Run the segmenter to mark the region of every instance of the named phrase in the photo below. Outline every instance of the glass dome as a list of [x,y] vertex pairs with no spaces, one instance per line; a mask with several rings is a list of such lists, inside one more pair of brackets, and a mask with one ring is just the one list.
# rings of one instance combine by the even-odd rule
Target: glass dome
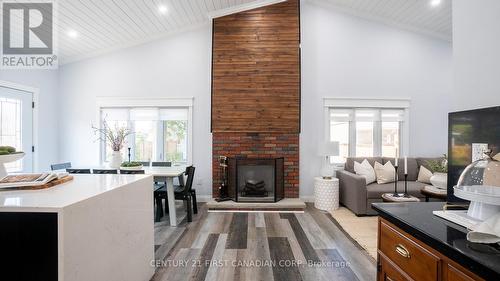
[[494,187],[500,188],[500,161],[497,160],[500,154],[498,154],[493,158],[486,156],[484,158],[474,162],[467,166],[462,173],[458,181],[457,186],[459,188],[463,188],[481,186],[485,188]]

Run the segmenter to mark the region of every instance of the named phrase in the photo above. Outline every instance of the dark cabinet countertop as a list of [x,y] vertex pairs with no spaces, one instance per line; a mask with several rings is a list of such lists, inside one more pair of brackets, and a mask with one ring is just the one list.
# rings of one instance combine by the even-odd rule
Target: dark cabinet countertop
[[466,240],[467,229],[458,225],[433,215],[432,211],[437,210],[442,210],[444,203],[438,202],[432,202],[426,203],[422,202],[420,203],[372,203],[373,208],[378,211],[381,217],[394,224],[417,239],[423,242],[464,267],[481,277],[487,280],[500,280],[500,246],[497,244],[482,244],[472,243]]

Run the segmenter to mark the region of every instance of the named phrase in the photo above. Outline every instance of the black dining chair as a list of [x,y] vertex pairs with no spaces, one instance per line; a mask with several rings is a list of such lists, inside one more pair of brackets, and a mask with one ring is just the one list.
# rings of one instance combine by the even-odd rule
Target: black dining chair
[[151,165],[153,167],[170,167],[172,166],[172,162],[152,162]]
[[[185,171],[182,175],[178,176],[178,184],[175,184],[174,182],[174,191],[183,189],[185,185],[185,177],[186,173]],[[193,213],[196,214],[198,213],[197,204],[196,194],[196,190],[195,189],[191,187],[191,196],[193,200]]]
[[114,169],[94,169],[92,170],[93,174],[117,174],[118,172],[118,170]]
[[130,175],[137,174],[145,174],[145,171],[143,170],[120,170],[120,174]]
[[[195,167],[190,166],[186,168],[185,174],[188,176],[186,182],[184,186],[179,186],[174,189],[174,194],[175,200],[181,200],[186,201],[187,215],[187,221],[192,223],[192,213],[197,213],[197,208],[193,207],[196,203],[196,199],[193,195],[192,190],[193,178],[194,180]],[[167,188],[168,187],[164,186],[154,191],[154,196],[157,208],[156,212],[155,221],[159,221],[163,214],[163,207],[162,200],[165,200],[165,211],[168,212],[168,201]]]
[[66,169],[67,172],[71,174],[91,174],[91,170],[89,169],[77,169],[70,168]]
[[59,170],[64,170],[70,168],[71,168],[71,162],[67,162],[63,163],[53,164],[51,165],[51,169],[52,171]]
[[147,161],[139,161],[139,163],[141,163],[143,167],[149,167],[150,165],[150,161],[145,162]]

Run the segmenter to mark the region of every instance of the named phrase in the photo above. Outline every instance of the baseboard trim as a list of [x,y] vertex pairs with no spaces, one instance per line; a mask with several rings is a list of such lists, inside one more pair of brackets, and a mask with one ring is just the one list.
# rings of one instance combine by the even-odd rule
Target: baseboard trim
[[208,209],[207,213],[208,212],[219,213],[304,213],[304,210],[299,209],[295,210],[268,210],[264,209],[254,210],[250,210],[232,209],[228,209],[224,210],[220,209]]
[[315,200],[314,196],[300,196],[300,199],[304,201],[304,202],[311,203],[315,201]]
[[213,200],[212,196],[210,195],[197,195],[196,198],[197,196],[197,201],[200,202],[209,202]]
[[[215,199],[210,195],[197,195],[197,198],[198,202],[209,202]],[[300,198],[303,202],[312,203],[314,202],[314,196],[300,196]]]

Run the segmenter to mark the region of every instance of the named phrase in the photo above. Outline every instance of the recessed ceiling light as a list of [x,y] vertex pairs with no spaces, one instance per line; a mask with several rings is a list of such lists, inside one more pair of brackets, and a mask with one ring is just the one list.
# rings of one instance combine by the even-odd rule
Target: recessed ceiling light
[[441,0],[431,0],[430,5],[433,7],[435,7],[441,4]]
[[161,15],[162,14],[166,14],[168,11],[168,9],[166,5],[160,5],[159,4],[158,9]]
[[71,38],[77,38],[79,34],[78,33],[77,31],[73,30],[69,30],[67,33],[67,35]]

